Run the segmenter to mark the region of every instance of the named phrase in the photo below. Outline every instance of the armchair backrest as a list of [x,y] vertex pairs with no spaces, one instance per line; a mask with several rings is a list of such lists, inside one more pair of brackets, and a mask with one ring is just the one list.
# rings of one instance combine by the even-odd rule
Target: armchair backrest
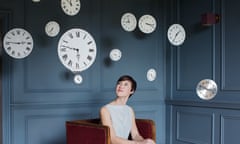
[[[84,119],[86,120],[81,120],[67,121],[66,124],[66,130],[67,144],[110,144],[110,128],[101,124],[100,119]],[[155,125],[154,121],[146,119],[136,119],[136,123],[139,131],[141,135],[145,138],[151,138],[156,141],[156,132]]]

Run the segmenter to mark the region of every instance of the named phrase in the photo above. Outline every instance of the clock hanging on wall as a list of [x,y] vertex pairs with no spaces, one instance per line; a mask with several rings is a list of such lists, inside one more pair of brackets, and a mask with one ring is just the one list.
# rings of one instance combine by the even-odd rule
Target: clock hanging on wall
[[78,13],[80,10],[81,5],[80,0],[61,0],[61,7],[64,13],[70,16],[74,16],[74,15],[78,14]]
[[217,84],[215,83],[216,82],[210,79],[204,79],[202,80],[198,83],[196,88],[196,92],[199,97],[204,100],[208,100],[212,99],[216,96],[217,92]]
[[151,15],[148,14],[141,16],[138,22],[138,26],[140,30],[141,31],[146,34],[150,34],[150,33],[154,32],[157,26],[157,22],[156,19]]
[[17,59],[21,59],[26,57],[32,52],[33,46],[33,39],[30,33],[24,29],[20,28],[14,28],[10,30],[5,34],[3,41],[3,45],[4,49],[8,55],[12,57]]
[[134,31],[137,25],[137,20],[134,14],[128,12],[128,13],[123,14],[121,18],[121,25],[124,30],[128,32]]
[[[74,28],[65,32],[61,37],[58,43],[58,56],[62,64],[68,69],[74,73],[79,73],[87,69],[94,63],[96,56],[97,53],[97,49],[95,41],[91,34],[84,30],[79,28]],[[78,80],[80,79],[78,75]]]
[[186,34],[185,30],[183,26],[179,24],[172,24],[168,29],[167,36],[170,43],[175,46],[179,46],[180,45],[184,43],[182,42],[184,42],[186,38]]

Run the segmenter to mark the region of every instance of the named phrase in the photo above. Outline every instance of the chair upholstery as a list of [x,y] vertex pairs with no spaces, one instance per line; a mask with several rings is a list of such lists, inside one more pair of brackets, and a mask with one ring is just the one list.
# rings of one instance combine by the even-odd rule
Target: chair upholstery
[[[105,126],[100,123],[100,119],[87,119],[83,120],[79,120],[67,121],[66,124],[66,130],[67,144],[110,144],[110,130],[108,126]],[[136,123],[139,131],[141,135],[145,138],[150,138],[156,141],[156,133],[155,124],[153,120],[145,119],[136,119]]]

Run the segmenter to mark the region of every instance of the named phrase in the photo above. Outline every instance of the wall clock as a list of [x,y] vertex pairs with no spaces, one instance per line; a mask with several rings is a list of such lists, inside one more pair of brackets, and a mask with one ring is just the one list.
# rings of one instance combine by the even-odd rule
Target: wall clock
[[74,82],[77,84],[81,84],[83,80],[82,76],[80,74],[76,74],[74,77]]
[[60,31],[60,25],[55,21],[49,21],[45,26],[45,31],[47,35],[51,37],[55,37]]
[[4,49],[8,55],[14,58],[21,59],[26,57],[32,52],[33,46],[33,39],[30,33],[24,29],[20,28],[13,28],[5,34],[3,41],[3,45]]
[[147,80],[150,81],[154,81],[156,79],[157,75],[156,70],[152,68],[148,70],[147,73]]
[[197,95],[202,99],[205,100],[209,100],[213,98],[214,98],[217,93],[217,84],[215,83],[216,82],[210,79],[203,79],[205,80],[201,80],[198,84],[196,88]]
[[62,64],[68,69],[73,72],[80,72],[85,70],[89,68],[94,62],[96,57],[97,51],[96,44],[94,38],[86,31],[82,29],[78,28],[74,28],[65,32],[61,37],[58,43],[58,56]]
[[152,15],[144,15],[142,16],[141,16],[138,22],[138,26],[141,32],[142,30],[142,32],[147,34],[151,33],[156,29],[157,23],[155,19]]
[[119,61],[121,58],[122,54],[120,50],[118,49],[112,49],[110,52],[109,56],[111,60],[115,61]]
[[137,25],[137,20],[134,14],[130,13],[126,13],[122,15],[121,20],[121,25],[124,30],[128,32],[133,31],[134,31]]
[[167,34],[169,42],[173,45],[175,46],[179,46],[179,45],[183,44],[184,40],[185,42],[186,34],[185,30],[182,25],[178,24],[172,24],[168,29],[168,30]]
[[80,5],[80,0],[61,0],[61,7],[65,14],[70,15],[68,16],[73,16],[77,14],[80,10],[81,4]]

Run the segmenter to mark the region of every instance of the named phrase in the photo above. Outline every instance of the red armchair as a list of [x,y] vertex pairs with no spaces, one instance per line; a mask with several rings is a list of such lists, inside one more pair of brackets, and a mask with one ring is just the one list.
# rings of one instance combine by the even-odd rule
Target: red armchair
[[[87,119],[85,120],[81,120],[67,121],[66,124],[66,130],[67,144],[110,144],[110,131],[109,127],[100,124],[100,119]],[[141,135],[145,138],[150,138],[156,141],[156,133],[155,124],[153,120],[145,119],[136,119],[136,123],[139,131]]]

